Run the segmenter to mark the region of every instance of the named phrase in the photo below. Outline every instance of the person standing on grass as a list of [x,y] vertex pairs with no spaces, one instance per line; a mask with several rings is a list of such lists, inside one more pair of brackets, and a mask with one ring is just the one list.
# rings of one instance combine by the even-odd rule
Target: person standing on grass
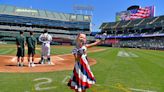
[[94,46],[100,43],[101,42],[100,40],[96,40],[96,42],[90,44],[86,44],[86,35],[84,34],[79,34],[76,39],[76,46],[73,50],[72,52],[74,56],[75,60],[75,64],[72,77],[71,78],[68,83],[68,85],[70,88],[75,90],[75,92],[86,92],[86,89],[91,87],[92,84],[95,84],[96,81],[94,76],[90,68],[87,57],[87,48]]
[[[34,67],[35,66],[34,62],[35,48],[37,44],[37,40],[36,39],[33,35],[33,31],[30,31],[29,34],[30,34],[30,38],[29,36],[27,40],[28,52],[28,66],[30,67]],[[32,57],[31,61],[30,58],[30,57]]]
[[[24,65],[24,61],[25,49],[26,39],[24,35],[24,32],[22,31],[20,31],[20,35],[16,37],[17,53],[16,55],[17,57],[17,66],[23,66]],[[21,57],[21,61],[20,63],[20,59]]]

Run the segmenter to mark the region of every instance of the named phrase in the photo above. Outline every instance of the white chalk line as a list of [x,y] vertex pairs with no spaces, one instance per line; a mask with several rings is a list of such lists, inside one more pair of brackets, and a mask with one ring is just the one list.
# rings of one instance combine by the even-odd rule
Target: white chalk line
[[52,61],[51,64],[51,65],[55,65]]
[[131,52],[127,52],[133,57],[139,57],[139,56]]
[[[55,60],[66,60],[60,57],[56,56],[55,56]],[[12,57],[11,61],[14,62],[16,61],[17,57]],[[35,58],[36,61],[37,59],[37,61],[41,59],[39,58]],[[9,56],[5,56],[3,57],[7,57]],[[25,58],[27,58],[26,56]]]
[[[143,89],[131,88],[126,88],[129,90],[139,92],[156,92],[158,91],[148,90]],[[109,85],[111,86],[107,85],[95,84],[93,85],[98,86],[100,86],[98,87],[105,86],[115,88],[117,88],[117,86],[113,86]]]
[[55,59],[60,60],[66,60],[58,56],[54,56]]
[[[42,82],[35,85],[35,89],[39,91],[40,90],[46,90],[55,88],[57,87],[51,87],[41,88],[38,86],[45,84],[51,83],[53,81],[49,78],[36,78],[38,79],[34,79],[33,81],[46,80],[48,80],[46,82]],[[153,90],[149,90],[134,88],[130,88],[122,86],[125,87],[122,89],[127,89],[127,92],[129,92],[130,91],[130,90],[134,92],[134,91],[137,92],[158,92]],[[108,85],[104,84],[93,84],[98,87],[105,86],[114,88],[119,89],[119,86]],[[66,75],[62,81],[60,82],[63,84],[64,84],[68,83],[68,79],[72,78],[71,77],[71,76]],[[126,90],[124,91],[126,92]],[[120,83],[120,85],[121,85],[121,84]],[[121,90],[121,89],[120,88],[120,90]],[[129,91],[128,91],[128,90],[129,90]]]
[[[13,57],[11,60],[11,62],[15,62],[17,58],[18,57]],[[52,61],[51,64],[43,64],[46,65],[55,65]],[[40,60],[40,58],[35,58],[36,61]],[[37,64],[37,66],[38,66],[38,65]]]
[[14,57],[16,56],[12,56],[4,55],[0,55],[2,57],[9,57],[7,58],[11,57],[9,58]]
[[146,90],[142,89],[130,88],[129,87],[130,90],[140,92],[158,92],[156,91]]
[[17,58],[18,57],[13,57],[11,60],[11,62],[15,62]]
[[124,57],[129,57],[129,54],[124,51],[119,51],[117,55],[117,56]]
[[131,52],[121,51],[119,51],[117,55],[117,56],[122,57],[139,57],[139,56]]

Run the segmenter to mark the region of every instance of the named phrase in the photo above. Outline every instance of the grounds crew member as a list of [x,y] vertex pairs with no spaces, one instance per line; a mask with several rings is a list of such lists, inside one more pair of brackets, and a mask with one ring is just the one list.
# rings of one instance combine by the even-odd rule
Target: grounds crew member
[[[17,53],[16,55],[17,57],[17,66],[23,66],[24,65],[24,61],[25,49],[26,39],[24,35],[24,32],[22,31],[20,31],[20,35],[16,37]],[[20,59],[21,57],[21,61],[20,63]]]
[[[29,31],[30,37],[29,36],[27,40],[28,54],[28,66],[30,67],[34,67],[35,66],[34,61],[35,49],[37,44],[37,40],[36,39],[33,35],[33,31]],[[30,56],[32,58],[30,61]]]

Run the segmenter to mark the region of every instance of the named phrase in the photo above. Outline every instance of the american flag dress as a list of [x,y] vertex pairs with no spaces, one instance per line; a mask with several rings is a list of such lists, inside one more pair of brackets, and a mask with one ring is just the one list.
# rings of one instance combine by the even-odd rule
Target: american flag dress
[[84,52],[86,52],[87,49],[86,46],[82,46],[82,47],[78,49],[76,47],[73,51],[73,54],[80,54],[81,57],[80,57],[79,61],[76,61],[73,72],[73,74],[71,78],[68,83],[68,86],[72,89],[78,90],[78,92],[82,92],[81,91],[91,87],[92,84],[95,84],[96,81],[92,72],[91,71],[88,61],[87,56]]

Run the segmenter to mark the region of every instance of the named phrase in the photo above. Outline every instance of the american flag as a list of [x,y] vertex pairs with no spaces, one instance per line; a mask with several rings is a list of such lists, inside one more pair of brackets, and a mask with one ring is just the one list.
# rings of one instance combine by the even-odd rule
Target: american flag
[[151,17],[151,7],[144,7],[146,8],[141,8],[128,11],[130,12],[130,20],[141,18],[146,18]]
[[143,18],[154,17],[155,11],[155,7],[153,6],[149,6],[147,7],[141,8],[141,7],[137,9],[130,10],[126,11],[123,11],[116,13],[116,21],[128,20],[132,20],[140,18]]

